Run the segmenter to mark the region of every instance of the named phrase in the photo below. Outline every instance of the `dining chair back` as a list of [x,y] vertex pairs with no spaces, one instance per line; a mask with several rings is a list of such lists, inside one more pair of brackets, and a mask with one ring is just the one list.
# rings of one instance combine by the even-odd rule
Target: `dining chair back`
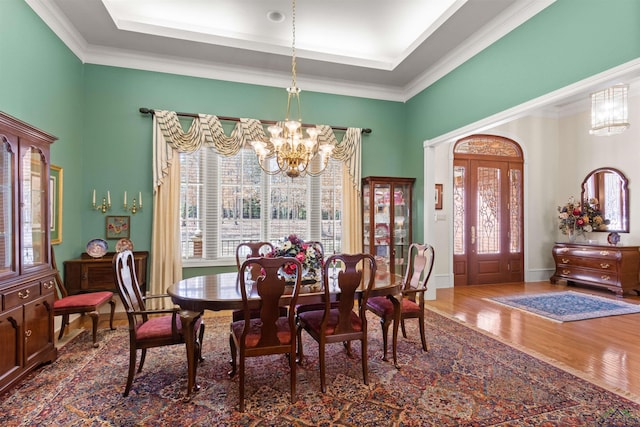
[[[325,346],[330,343],[343,342],[350,356],[350,342],[358,339],[361,343],[362,370],[364,383],[368,385],[367,340],[367,324],[365,308],[372,287],[375,281],[376,265],[374,257],[369,254],[334,254],[327,259],[323,268],[324,307],[320,310],[303,311],[298,313],[298,353],[299,361],[303,361],[302,330],[306,330],[319,346],[319,357],[321,388],[322,392],[326,392]],[[359,295],[359,302],[357,310],[355,309],[356,291]],[[331,301],[334,293],[338,294],[337,301]],[[357,291],[364,288],[362,292]]]
[[[127,382],[123,396],[128,396],[133,383],[138,349],[142,351],[138,369],[138,374],[142,369],[145,361],[147,349],[157,347],[181,344],[185,344],[185,337],[183,332],[186,322],[194,322],[193,328],[195,345],[193,357],[195,361],[193,367],[194,371],[198,361],[202,361],[201,348],[204,332],[204,324],[202,320],[202,313],[193,312],[174,307],[167,309],[150,309],[146,308],[146,302],[152,299],[164,299],[168,295],[143,295],[137,279],[133,254],[129,249],[114,255],[113,261],[114,277],[128,320],[130,348],[129,368]],[[192,377],[195,378],[195,370]],[[189,390],[187,396],[191,395]]]
[[[424,314],[424,295],[427,289],[427,285],[433,269],[435,253],[433,246],[427,244],[411,243],[408,252],[408,262],[403,281],[401,308],[401,325],[403,336],[406,340],[405,319],[414,318],[418,319],[422,349],[428,351],[425,333]],[[383,296],[369,298],[366,308],[380,318],[383,336],[383,360],[387,360],[387,339],[389,326],[393,323],[394,315],[394,308],[392,302]]]
[[[261,241],[257,242],[242,242],[236,246],[236,264],[238,269],[240,269],[242,263],[249,258],[254,258],[263,257],[274,251],[274,247],[272,243],[265,241]],[[254,265],[252,264],[249,270],[251,279],[255,281],[260,274],[260,272],[258,268],[253,269]]]
[[[242,296],[243,312],[241,318],[232,322],[230,337],[232,368],[229,375],[235,376],[237,357],[239,352],[239,410],[244,412],[245,382],[245,358],[276,354],[287,354],[290,368],[291,403],[296,401],[296,326],[294,310],[290,309],[297,303],[300,290],[302,266],[298,260],[288,257],[272,257],[248,258],[241,265],[239,272],[239,284]],[[280,276],[280,270],[287,264],[294,264],[297,272],[293,285]],[[259,267],[260,275],[253,281],[246,272],[255,266]],[[282,297],[290,293],[286,315],[282,316]],[[251,313],[260,313],[256,318]]]
[[61,325],[58,340],[63,338],[66,327],[69,325],[70,315],[75,314],[86,315],[90,316],[92,323],[92,333],[93,347],[96,348],[100,345],[97,342],[97,332],[101,307],[108,303],[110,306],[110,314],[109,323],[111,331],[115,329],[113,324],[115,309],[115,302],[113,298],[113,293],[109,291],[101,291],[82,293],[69,295],[67,290],[60,276],[55,259],[55,254],[52,247],[51,252],[52,266],[55,272],[55,284],[56,290],[53,308],[54,316],[62,316]]

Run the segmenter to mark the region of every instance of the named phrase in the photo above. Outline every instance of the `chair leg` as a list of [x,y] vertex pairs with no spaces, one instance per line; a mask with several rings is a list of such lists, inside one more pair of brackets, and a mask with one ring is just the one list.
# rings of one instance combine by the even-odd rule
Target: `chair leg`
[[428,348],[426,340],[425,332],[424,317],[422,316],[418,318],[419,323],[419,327],[421,338],[422,343],[422,347],[425,352],[428,352]]
[[99,313],[98,310],[87,313],[91,318],[92,324],[92,331],[93,347],[98,349],[99,345],[97,342],[97,333],[99,318]]
[[130,344],[131,347],[130,352],[130,357],[127,382],[123,396],[126,397],[128,396],[131,388],[135,372],[135,368],[137,355],[137,350],[133,344]]
[[148,349],[144,348],[141,351],[141,357],[139,365],[138,372],[139,373],[141,372],[146,358],[146,354],[147,350]]
[[361,339],[362,361],[362,367],[364,384],[368,385],[368,359],[367,342],[367,338],[366,336]]
[[114,323],[113,325],[115,311],[116,305],[115,301],[112,298],[109,302],[110,306],[110,324],[109,322],[110,328],[111,330],[115,330]]
[[387,355],[388,341],[388,332],[391,321],[388,320],[384,318],[381,318],[380,321],[382,331],[383,345],[383,356],[382,360],[384,361],[388,361]]
[[298,325],[297,332],[297,361],[300,365],[301,364],[303,363],[303,355],[302,336],[302,332],[303,328]]
[[69,322],[69,315],[67,314],[63,314],[62,317],[62,321],[60,331],[58,338],[58,340],[62,339],[65,329]]
[[405,327],[405,320],[403,317],[401,320],[401,328],[403,336],[406,340],[407,336],[407,335]]
[[200,362],[204,362],[204,358],[202,356],[202,349],[205,327],[204,323],[201,323],[198,339],[199,343],[199,350],[197,356],[197,360]]
[[[289,354],[289,361],[291,373],[290,372],[291,380],[291,403],[295,403],[297,399],[296,394],[296,384],[297,364],[295,356],[293,354]],[[293,342],[292,348],[292,352],[295,351],[296,346]]]
[[321,389],[322,393],[326,393],[326,378],[325,373],[326,375],[325,362],[325,347],[322,343],[319,346],[319,359],[320,371]]
[[236,366],[237,350],[234,339],[232,334],[230,334],[229,337],[230,349],[231,355],[231,359],[230,363],[231,365],[231,369],[228,373],[229,377],[233,377],[236,373]]
[[245,359],[244,354],[240,354],[239,379],[239,411],[244,413],[244,395],[245,389],[244,390],[245,383],[244,385],[245,380],[244,375],[245,377]]

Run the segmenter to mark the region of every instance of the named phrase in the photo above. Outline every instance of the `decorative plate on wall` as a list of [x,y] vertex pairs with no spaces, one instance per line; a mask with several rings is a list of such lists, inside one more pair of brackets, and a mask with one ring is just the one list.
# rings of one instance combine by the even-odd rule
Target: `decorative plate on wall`
[[101,239],[94,239],[89,241],[86,247],[86,251],[88,255],[94,258],[101,258],[107,253],[108,249],[108,244],[105,240]]
[[134,246],[131,240],[124,238],[123,238],[117,241],[115,248],[117,252],[121,252],[125,250],[128,250],[133,251]]

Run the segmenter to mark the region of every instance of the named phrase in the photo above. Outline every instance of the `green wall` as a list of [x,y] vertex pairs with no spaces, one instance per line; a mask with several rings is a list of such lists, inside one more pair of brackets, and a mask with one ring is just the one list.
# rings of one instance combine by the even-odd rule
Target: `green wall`
[[55,247],[58,265],[62,268],[62,261],[79,255],[77,242],[82,242],[84,237],[81,231],[81,203],[87,201],[80,198],[84,171],[82,163],[84,111],[83,105],[83,65],[27,5],[21,0],[0,0],[0,91],[0,110],[58,137],[52,147],[51,162],[64,168],[63,243]]

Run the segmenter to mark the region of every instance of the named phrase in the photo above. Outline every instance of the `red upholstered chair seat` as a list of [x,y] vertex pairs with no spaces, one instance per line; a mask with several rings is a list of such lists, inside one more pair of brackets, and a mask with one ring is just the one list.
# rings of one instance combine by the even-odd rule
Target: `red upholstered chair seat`
[[[392,303],[387,297],[383,296],[378,296],[369,298],[367,308],[378,315],[387,316],[393,316],[394,312],[394,308]],[[418,314],[420,311],[419,305],[415,302],[406,298],[402,300],[402,314],[414,313]]]
[[67,309],[76,310],[80,310],[84,309],[88,311],[93,307],[106,303],[113,297],[113,292],[103,291],[101,292],[95,292],[72,295],[59,299],[54,302],[54,310],[63,310]]
[[[301,320],[311,329],[319,334],[321,330],[322,321],[324,316],[324,310],[318,310],[316,311],[309,311],[300,313],[297,317]],[[330,309],[329,316],[326,329],[324,331],[325,335],[333,335],[335,332],[339,317],[339,309]],[[351,325],[354,332],[362,332],[362,322],[360,318],[353,310],[351,313]]]
[[[177,331],[178,335],[182,336],[182,323],[179,316],[175,316],[175,329],[172,328],[172,316],[163,316],[161,317],[154,317],[143,323],[138,324],[135,331],[136,340],[141,341],[149,340],[166,339],[173,337],[173,330]],[[197,335],[203,318],[198,318],[195,322],[194,330]]]
[[[250,322],[249,330],[245,338],[245,344],[247,348],[255,348],[258,344],[262,335],[261,333],[262,329],[262,321],[258,318],[252,318]],[[285,345],[290,344],[292,336],[287,317],[279,317],[276,322],[277,337],[280,345]],[[242,335],[245,324],[245,320],[241,320],[232,323],[231,328],[232,332],[239,341]]]

